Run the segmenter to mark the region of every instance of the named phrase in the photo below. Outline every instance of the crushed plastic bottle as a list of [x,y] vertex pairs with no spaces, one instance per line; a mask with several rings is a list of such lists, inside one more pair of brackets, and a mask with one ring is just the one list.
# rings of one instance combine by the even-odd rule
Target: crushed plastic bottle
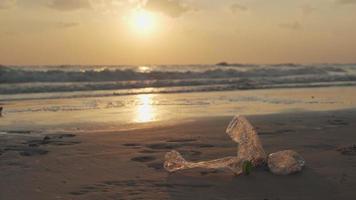
[[238,175],[243,172],[243,161],[250,161],[254,167],[258,166],[266,162],[266,155],[263,148],[256,131],[246,118],[242,116],[235,116],[228,126],[226,132],[238,145],[237,156],[223,158],[209,161],[193,162],[186,161],[181,155],[180,153],[174,150],[169,152],[165,155],[165,160],[164,167],[167,171],[172,172],[179,170],[185,169],[196,168],[206,168],[213,169],[226,168],[231,170],[234,174]]
[[263,148],[257,133],[255,129],[245,117],[237,115],[233,119],[227,127],[226,132],[238,145],[237,158],[240,160],[244,160],[251,161],[254,166],[258,166],[266,162],[266,154]]
[[255,167],[261,166],[267,162],[272,172],[276,174],[288,174],[300,171],[305,164],[304,159],[296,152],[288,150],[277,152],[269,155],[268,162],[267,157],[257,133],[254,128],[245,117],[237,115],[233,119],[229,124],[225,132],[237,143],[237,156],[226,157],[209,161],[193,162],[188,161],[183,158],[180,153],[174,150],[165,154],[164,168],[168,171],[173,172],[180,170],[195,168],[199,168],[218,169],[222,168],[229,169],[236,175],[242,174],[244,171],[244,163],[249,162]]

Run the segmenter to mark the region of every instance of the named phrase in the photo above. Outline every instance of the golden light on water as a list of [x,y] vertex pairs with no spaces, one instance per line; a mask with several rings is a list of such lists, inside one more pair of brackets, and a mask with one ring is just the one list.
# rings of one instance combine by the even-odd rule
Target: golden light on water
[[151,71],[151,68],[148,66],[139,66],[138,69],[138,71],[142,73],[146,73]]
[[137,96],[137,104],[135,117],[134,121],[140,123],[154,121],[156,117],[156,112],[153,106],[152,105],[152,97],[155,95],[149,94],[143,94]]

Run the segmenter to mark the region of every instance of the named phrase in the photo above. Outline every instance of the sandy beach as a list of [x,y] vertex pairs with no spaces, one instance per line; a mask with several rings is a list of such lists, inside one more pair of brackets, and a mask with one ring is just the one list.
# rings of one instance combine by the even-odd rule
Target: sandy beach
[[306,168],[300,173],[288,176],[277,176],[264,169],[254,170],[250,176],[234,176],[230,171],[197,169],[168,174],[162,167],[165,152],[176,149],[191,161],[212,159],[236,154],[236,145],[224,132],[232,116],[197,118],[172,125],[153,124],[149,126],[123,131],[109,130],[111,131],[61,132],[43,137],[30,136],[26,133],[16,133],[24,135],[13,140],[9,139],[3,144],[0,158],[0,199],[12,200],[25,199],[271,199],[353,199],[356,194],[354,188],[356,184],[356,150],[354,146],[356,138],[355,131],[356,110],[350,109],[337,111],[307,112],[246,116],[258,130],[264,147],[267,153],[285,149],[293,149],[299,152],[307,162]]
[[0,200],[356,200],[356,0],[273,1],[203,0],[0,0]]

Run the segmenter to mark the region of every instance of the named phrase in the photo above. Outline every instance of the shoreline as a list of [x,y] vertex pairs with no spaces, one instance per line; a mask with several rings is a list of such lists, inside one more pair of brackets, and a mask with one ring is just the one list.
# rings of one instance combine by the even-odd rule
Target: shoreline
[[[304,89],[321,88],[356,87],[356,81],[341,81],[332,83],[326,82],[320,82],[311,84],[297,83],[278,85],[266,85],[262,87],[248,88],[217,89],[205,90],[211,87],[202,86],[203,90],[186,90],[189,86],[158,87],[138,88],[117,89],[99,90],[75,91],[44,92],[32,93],[26,93],[0,94],[0,104],[5,102],[12,101],[20,101],[43,100],[69,99],[86,98],[94,98],[117,97],[122,97],[136,95],[144,95],[167,94],[179,94],[202,93],[227,92],[249,91],[260,90],[287,89]],[[174,89],[179,88],[183,88],[180,90],[174,91],[153,91],[163,89],[170,89],[168,88]],[[25,97],[23,96],[37,96],[35,97]],[[145,90],[153,90],[148,92],[145,92]],[[199,86],[190,86],[195,87],[199,88]],[[99,93],[97,94],[91,94],[93,93]],[[70,94],[76,94],[71,96]],[[16,96],[20,96],[17,99]]]
[[[30,130],[47,132],[50,131],[64,131],[68,130],[73,131],[81,130],[83,131],[105,129],[111,128],[114,129],[142,126],[152,123],[170,124],[184,120],[196,119],[202,117],[231,116],[238,113],[244,115],[267,114],[286,112],[297,112],[312,111],[335,110],[356,108],[356,97],[355,95],[356,87],[333,87],[331,88],[286,89],[255,90],[223,92],[195,93],[142,95],[137,95],[112,97],[65,99],[39,100],[17,101],[9,101],[4,104],[3,116],[0,121],[0,131],[8,130],[15,131],[17,130],[22,131]],[[335,93],[339,93],[336,97]]]

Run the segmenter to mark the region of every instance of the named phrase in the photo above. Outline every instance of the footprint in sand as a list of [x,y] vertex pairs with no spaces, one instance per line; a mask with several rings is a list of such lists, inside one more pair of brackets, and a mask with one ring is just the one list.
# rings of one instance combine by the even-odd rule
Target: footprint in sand
[[67,138],[71,138],[76,136],[73,134],[52,134],[44,137],[40,139],[32,140],[28,140],[24,142],[19,144],[9,145],[6,146],[2,149],[0,149],[0,155],[8,151],[18,152],[21,156],[29,156],[44,155],[48,153],[49,151],[39,147],[47,145],[55,145],[59,146],[64,145],[72,145],[80,143],[80,141],[65,139]]
[[48,151],[43,149],[37,148],[28,147],[18,146],[8,146],[4,148],[4,152],[9,151],[13,151],[20,152],[18,153],[22,156],[28,156],[43,155],[48,153]]
[[43,145],[58,145],[56,146],[70,145],[79,144],[80,142],[81,141],[71,140],[67,140],[67,138],[72,138],[76,136],[73,134],[50,134],[52,135],[47,135],[43,138],[39,140],[30,140],[25,142],[24,144],[26,144],[31,147],[37,147]]

